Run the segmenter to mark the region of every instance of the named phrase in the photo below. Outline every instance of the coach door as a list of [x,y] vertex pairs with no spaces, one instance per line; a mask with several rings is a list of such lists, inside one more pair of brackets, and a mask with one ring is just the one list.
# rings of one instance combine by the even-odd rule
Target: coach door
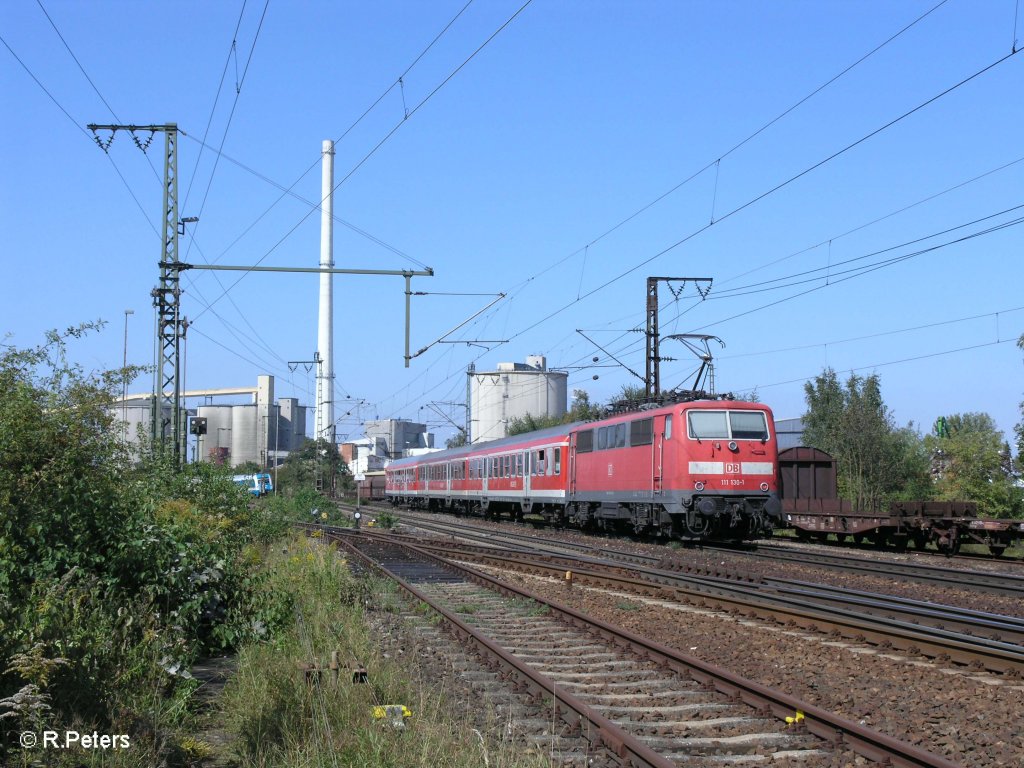
[[530,499],[532,487],[532,469],[534,465],[536,450],[528,449],[522,453],[522,461],[523,473],[522,482],[523,496],[524,500]]

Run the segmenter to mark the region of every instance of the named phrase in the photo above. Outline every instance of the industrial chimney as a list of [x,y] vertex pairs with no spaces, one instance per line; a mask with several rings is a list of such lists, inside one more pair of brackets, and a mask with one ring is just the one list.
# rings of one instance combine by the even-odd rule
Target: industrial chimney
[[[336,443],[333,402],[333,274],[321,273],[319,302],[317,394],[315,426],[315,439]],[[322,147],[322,192],[321,207],[322,213],[320,265],[321,269],[334,267],[333,252],[333,159],[334,155],[333,140],[324,140]]]

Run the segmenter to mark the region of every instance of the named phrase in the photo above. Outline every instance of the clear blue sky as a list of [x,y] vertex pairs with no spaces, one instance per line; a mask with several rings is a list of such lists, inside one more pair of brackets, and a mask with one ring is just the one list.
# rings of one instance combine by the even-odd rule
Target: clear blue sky
[[[359,435],[357,416],[439,421],[426,403],[464,400],[466,364],[485,369],[535,353],[571,371],[569,383],[603,402],[635,379],[622,368],[575,369],[601,353],[575,331],[581,329],[642,374],[643,327],[647,275],[714,277],[713,290],[702,303],[689,285],[677,302],[662,288],[662,333],[704,332],[721,336],[715,379],[719,390],[753,390],[783,418],[803,413],[803,381],[831,365],[842,375],[877,372],[896,421],[929,427],[939,414],[988,411],[1009,437],[1024,393],[1023,356],[1013,342],[1024,330],[1022,250],[1024,205],[1024,53],[1007,57],[1024,39],[1016,0],[806,2],[582,2],[535,0],[472,56],[521,7],[522,0],[363,2],[41,2],[9,0],[0,9],[0,74],[5,110],[0,132],[0,222],[5,280],[0,281],[0,331],[11,345],[32,346],[46,330],[102,318],[108,328],[72,351],[86,368],[119,368],[127,308],[129,361],[151,364],[153,320],[149,291],[157,284],[163,144],[157,135],[146,157],[121,133],[105,155],[84,131],[85,123],[178,123],[181,216],[201,216],[180,244],[186,262],[317,266],[321,215],[277,185],[316,205],[320,195],[320,142],[337,139],[335,216],[373,237],[336,225],[335,260],[340,267],[390,269],[433,267],[436,277],[414,280],[414,290],[445,294],[506,292],[508,297],[451,338],[510,340],[501,346],[437,345],[403,368],[403,283],[393,276],[336,279],[336,398],[367,402],[339,421],[339,434]],[[182,311],[194,321],[187,344],[187,388],[251,385],[260,372],[277,375],[277,394],[313,402],[311,377],[286,361],[311,359],[316,343],[318,279],[315,275],[248,275],[224,273],[188,273]],[[430,295],[413,298],[412,347],[419,349],[487,304],[488,296]],[[679,349],[661,371],[664,385],[680,384],[695,368]],[[989,70],[922,107],[925,103],[993,64]]]

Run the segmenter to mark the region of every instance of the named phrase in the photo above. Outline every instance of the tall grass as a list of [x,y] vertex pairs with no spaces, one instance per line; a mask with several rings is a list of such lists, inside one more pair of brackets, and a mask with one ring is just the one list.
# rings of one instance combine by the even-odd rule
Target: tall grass
[[[511,743],[491,744],[460,715],[451,694],[442,683],[425,690],[412,683],[414,676],[402,663],[416,664],[412,653],[388,660],[378,648],[365,621],[364,612],[368,599],[378,605],[398,605],[398,598],[383,581],[356,579],[336,551],[315,539],[295,539],[282,554],[275,553],[267,562],[272,589],[288,591],[294,599],[295,623],[273,642],[250,645],[241,651],[237,673],[225,691],[223,702],[227,725],[236,734],[243,765],[270,768],[357,766],[361,768],[421,766],[463,768],[514,768],[547,764],[541,757],[523,754],[522,747]],[[387,718],[374,718],[375,705],[404,704],[412,714],[399,729]],[[338,651],[342,668],[336,680],[328,667],[332,651]],[[368,677],[367,684],[352,683],[353,669],[364,664]],[[302,665],[317,667],[319,671],[307,673]]]

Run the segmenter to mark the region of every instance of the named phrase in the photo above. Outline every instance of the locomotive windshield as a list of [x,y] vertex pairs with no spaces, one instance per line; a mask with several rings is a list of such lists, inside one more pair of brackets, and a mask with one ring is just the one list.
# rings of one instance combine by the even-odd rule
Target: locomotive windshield
[[699,439],[768,440],[768,432],[765,414],[761,411],[720,411],[692,410],[687,413],[688,433],[690,438]]

